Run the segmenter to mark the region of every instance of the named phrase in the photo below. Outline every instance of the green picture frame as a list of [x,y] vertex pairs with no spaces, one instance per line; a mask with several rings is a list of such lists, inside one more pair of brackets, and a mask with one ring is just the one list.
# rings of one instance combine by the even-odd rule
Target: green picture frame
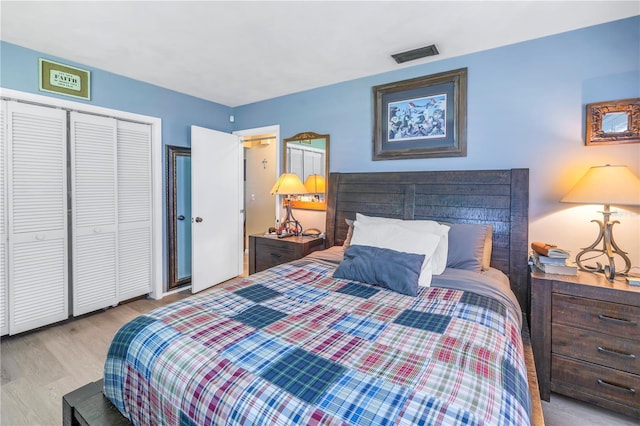
[[51,61],[43,58],[39,58],[39,90],[41,91],[59,94],[87,100],[91,100],[90,93],[90,71]]

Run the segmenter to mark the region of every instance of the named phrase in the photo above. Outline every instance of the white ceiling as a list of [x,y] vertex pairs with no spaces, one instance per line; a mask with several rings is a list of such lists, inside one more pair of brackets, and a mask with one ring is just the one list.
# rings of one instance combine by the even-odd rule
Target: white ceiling
[[[42,2],[2,0],[0,4],[2,40],[82,64],[102,69],[232,107],[339,82],[554,34],[640,14],[640,1],[630,1],[301,1],[276,2],[270,1],[122,1]],[[388,55],[436,43],[441,55],[399,65]]]

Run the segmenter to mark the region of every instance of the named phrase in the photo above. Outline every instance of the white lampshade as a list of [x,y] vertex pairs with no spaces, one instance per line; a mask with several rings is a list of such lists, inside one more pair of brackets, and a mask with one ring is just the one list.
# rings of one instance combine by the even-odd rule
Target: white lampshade
[[587,204],[626,205],[640,205],[640,181],[627,166],[619,166],[606,165],[591,167],[578,182],[561,200],[560,202]]
[[313,174],[308,176],[304,184],[305,187],[309,193],[316,194],[325,192],[325,179],[321,175]]
[[270,192],[273,196],[274,194],[283,195],[305,194],[308,192],[298,176],[292,173],[283,173],[276,182],[272,188]]

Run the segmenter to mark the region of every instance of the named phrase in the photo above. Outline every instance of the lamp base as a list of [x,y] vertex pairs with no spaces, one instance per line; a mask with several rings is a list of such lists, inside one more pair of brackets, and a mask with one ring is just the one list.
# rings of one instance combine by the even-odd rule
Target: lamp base
[[[576,257],[576,263],[581,270],[592,272],[603,272],[609,282],[613,282],[615,278],[616,274],[627,274],[631,267],[631,262],[626,252],[620,249],[615,242],[612,232],[613,225],[620,221],[609,221],[611,213],[610,209],[610,205],[606,205],[603,213],[603,221],[595,220],[590,221],[599,224],[600,231],[598,236],[594,243],[582,250]],[[589,253],[600,253],[584,260],[588,260],[603,255],[607,256],[609,264],[603,266],[600,262],[596,262],[596,267],[583,265],[583,256]],[[625,268],[620,272],[616,273],[614,254],[620,256],[625,262]],[[602,241],[603,243],[602,248],[599,249],[595,247]]]
[[290,201],[291,200],[287,199],[286,208],[287,214],[286,219],[282,222],[283,232],[279,235],[286,234],[285,236],[293,236],[291,235],[297,236],[301,234],[303,229],[299,221],[294,218],[291,209]]

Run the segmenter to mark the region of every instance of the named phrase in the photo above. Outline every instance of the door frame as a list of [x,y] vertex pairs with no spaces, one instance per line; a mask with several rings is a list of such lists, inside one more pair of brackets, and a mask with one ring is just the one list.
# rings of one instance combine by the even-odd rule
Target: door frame
[[164,296],[163,255],[163,171],[162,119],[158,117],[144,115],[57,98],[0,87],[0,96],[8,99],[39,104],[46,106],[56,107],[112,117],[151,125],[151,148],[152,190],[152,285],[150,297],[157,300]]

